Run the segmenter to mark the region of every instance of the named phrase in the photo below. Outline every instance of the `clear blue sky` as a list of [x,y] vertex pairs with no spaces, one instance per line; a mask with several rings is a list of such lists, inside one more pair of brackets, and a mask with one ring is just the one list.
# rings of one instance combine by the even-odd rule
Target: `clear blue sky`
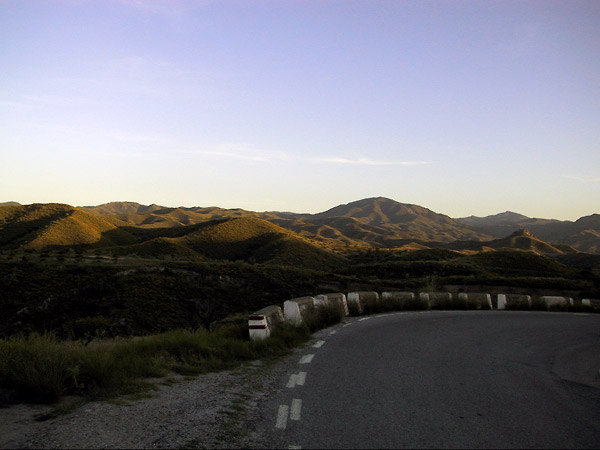
[[214,206],[313,213],[365,197],[384,196],[406,203],[414,203],[451,216],[486,215],[511,210],[530,216],[573,220],[600,211],[600,1],[442,1],[312,0],[292,1],[0,0],[0,201],[51,202],[86,205],[125,200],[174,206]]

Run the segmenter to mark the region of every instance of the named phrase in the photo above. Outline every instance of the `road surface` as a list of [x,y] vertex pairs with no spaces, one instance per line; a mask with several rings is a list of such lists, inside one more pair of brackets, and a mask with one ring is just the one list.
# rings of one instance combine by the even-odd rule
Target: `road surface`
[[262,421],[256,424],[261,436],[259,445],[287,448],[600,448],[600,315],[566,313],[471,311],[397,313],[356,319],[319,332],[280,379],[281,387],[262,407]]

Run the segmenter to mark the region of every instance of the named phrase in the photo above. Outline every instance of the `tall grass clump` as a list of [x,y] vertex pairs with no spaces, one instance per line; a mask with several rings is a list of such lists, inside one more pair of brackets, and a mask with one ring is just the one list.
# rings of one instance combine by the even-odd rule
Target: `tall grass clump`
[[[111,396],[142,391],[152,387],[144,379],[165,376],[170,372],[190,375],[232,368],[246,361],[260,358],[281,356],[294,347],[310,338],[310,331],[307,326],[295,327],[285,325],[273,331],[271,337],[259,342],[233,337],[241,333],[233,324],[229,324],[213,332],[201,329],[195,331],[180,329],[156,335],[123,339],[95,340],[86,345],[83,341],[60,341],[51,334],[33,334],[28,337],[15,337],[0,341],[0,385],[16,391],[22,401],[52,403],[63,395],[74,394],[94,398]],[[333,321],[333,310],[324,309],[320,320],[327,325]]]
[[9,388],[16,390],[24,400],[43,403],[56,401],[60,396],[72,390],[76,383],[79,369],[74,360],[68,344],[61,345],[54,336],[47,334],[33,334],[28,337],[16,337],[9,340],[0,340],[0,383]]

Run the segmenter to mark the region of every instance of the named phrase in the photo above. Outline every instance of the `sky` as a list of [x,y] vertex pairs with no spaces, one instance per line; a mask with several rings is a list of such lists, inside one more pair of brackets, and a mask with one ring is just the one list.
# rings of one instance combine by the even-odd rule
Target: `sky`
[[533,217],[573,220],[600,210],[600,1],[518,1],[242,0],[0,0],[0,202],[41,203],[56,202],[79,206],[125,201],[168,206],[205,206],[314,213],[363,198],[382,196],[404,203],[417,204],[451,217],[484,216],[509,210]]

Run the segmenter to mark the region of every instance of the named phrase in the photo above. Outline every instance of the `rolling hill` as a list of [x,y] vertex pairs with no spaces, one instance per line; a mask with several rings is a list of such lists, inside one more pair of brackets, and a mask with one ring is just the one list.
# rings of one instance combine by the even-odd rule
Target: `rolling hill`
[[577,251],[571,247],[566,245],[552,245],[539,239],[526,229],[521,229],[504,238],[481,242],[473,241],[458,241],[445,245],[445,248],[460,251],[466,250],[479,252],[497,250],[519,250],[531,252],[538,254],[553,254],[572,253]]
[[[173,256],[196,260],[221,259],[324,269],[336,267],[344,261],[343,257],[319,247],[308,239],[269,222],[252,217],[240,217],[210,220],[190,225],[145,228],[132,226],[127,222],[120,221],[116,215],[98,215],[79,208],[61,204],[35,204],[23,206],[0,206],[0,250],[38,250],[63,248],[102,249],[117,256],[132,255],[147,257]],[[129,203],[116,208],[121,211],[140,210],[139,205]],[[152,214],[163,209],[151,208]]]
[[544,241],[571,246],[576,250],[593,253],[600,253],[600,214],[594,214],[583,217],[574,222],[549,219],[532,218],[508,211],[504,213],[485,217],[477,217],[473,216],[456,220],[479,231],[499,238],[523,228],[527,229]]
[[22,206],[8,206],[0,207],[0,249],[27,249],[40,250],[46,248],[87,245],[93,247],[101,247],[130,244],[136,241],[135,237],[121,227],[120,223],[114,219],[106,219],[68,205],[60,204],[34,204]]
[[[232,253],[227,259],[237,259],[239,251],[246,258],[258,261],[270,261],[270,257],[244,253],[241,241],[245,235],[243,221],[225,224],[227,220],[242,219],[254,219],[253,226],[260,230],[267,223],[288,234],[277,245],[280,251],[301,241],[316,248],[343,253],[372,248],[406,250],[433,248],[446,248],[464,252],[491,251],[505,248],[527,250],[540,254],[557,254],[574,250],[600,253],[600,215],[586,216],[575,222],[530,218],[510,211],[482,218],[473,216],[460,219],[453,219],[417,205],[405,204],[383,197],[375,197],[344,204],[316,214],[298,214],[287,212],[260,212],[214,207],[186,207],[170,208],[154,204],[145,206],[134,202],[113,202],[101,205],[75,208],[67,205],[9,205],[0,207],[0,248],[43,248],[55,246],[87,246],[97,248],[109,248],[116,254],[136,253],[140,255],[165,254],[203,258],[223,258],[226,253]],[[223,248],[220,254],[210,254],[214,249],[199,248],[195,241],[206,235],[205,224],[215,221],[226,221],[218,227],[214,226],[219,233],[230,234],[228,230],[235,223],[241,240],[231,247],[222,242],[217,245]],[[267,239],[254,236],[254,245],[274,248],[275,244]],[[508,236],[524,228],[529,229],[532,234]]]

